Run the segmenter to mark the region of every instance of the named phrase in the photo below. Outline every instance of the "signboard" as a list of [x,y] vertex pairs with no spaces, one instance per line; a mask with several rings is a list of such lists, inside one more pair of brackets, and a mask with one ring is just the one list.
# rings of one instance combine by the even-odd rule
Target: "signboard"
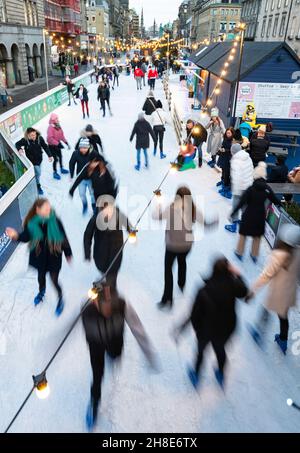
[[18,199],[15,199],[10,206],[3,213],[0,217],[0,271],[2,270],[10,257],[12,255],[18,244],[16,242],[12,242],[5,232],[6,227],[9,226],[14,228],[19,232],[22,228],[22,224],[19,209]]
[[267,208],[267,212],[265,228],[265,237],[271,248],[274,248],[276,244],[279,232],[282,226],[287,223],[291,224],[297,224],[284,210],[277,207],[274,204],[270,203]]
[[300,119],[300,84],[274,83],[268,83],[240,82],[239,84],[237,104],[237,116],[242,116],[246,108],[247,103],[254,102],[258,118],[283,119]]

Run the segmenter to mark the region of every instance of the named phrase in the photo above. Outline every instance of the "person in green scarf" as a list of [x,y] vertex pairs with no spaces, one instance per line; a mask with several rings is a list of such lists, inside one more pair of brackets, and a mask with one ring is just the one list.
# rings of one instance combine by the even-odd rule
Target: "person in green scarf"
[[10,227],[6,228],[6,233],[12,240],[20,242],[29,243],[30,252],[29,265],[37,269],[38,273],[39,292],[34,299],[35,306],[39,305],[44,299],[46,291],[46,276],[48,272],[52,282],[58,294],[58,301],[56,309],[56,315],[60,316],[64,307],[64,301],[61,287],[58,280],[60,271],[62,266],[62,254],[64,253],[67,261],[70,262],[72,258],[72,251],[62,223],[57,217],[48,200],[43,198],[38,198],[35,202],[25,218],[23,231],[19,233],[14,229]]

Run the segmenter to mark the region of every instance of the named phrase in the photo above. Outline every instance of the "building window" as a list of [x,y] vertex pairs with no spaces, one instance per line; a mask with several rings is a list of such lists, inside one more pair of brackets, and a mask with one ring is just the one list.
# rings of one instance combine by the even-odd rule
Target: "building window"
[[236,22],[230,22],[229,25],[229,29],[230,31],[234,29],[236,26]]
[[283,13],[280,25],[279,36],[283,37],[282,36],[284,35],[285,31],[286,19],[287,15]]
[[296,29],[296,24],[297,18],[295,15],[292,19],[291,24],[289,35],[289,38],[292,39],[294,38]]
[[273,29],[273,37],[276,37],[277,33],[278,26],[279,20],[279,15],[275,16],[275,17]]
[[269,0],[266,0],[265,6],[265,10],[267,13],[269,6]]
[[220,31],[221,33],[225,33],[226,32],[227,24],[226,22],[220,22]]
[[0,22],[6,22],[6,14],[4,2],[3,0],[0,0]]
[[38,14],[37,5],[36,1],[30,0],[24,0],[24,10],[25,24],[29,26],[38,26]]
[[281,6],[282,0],[278,0],[277,8],[279,9]]
[[266,20],[268,19],[264,18],[263,20],[261,32],[261,37],[263,38],[265,34],[266,24]]
[[273,16],[270,16],[268,20],[268,24],[267,29],[266,37],[269,37],[270,36],[272,24]]

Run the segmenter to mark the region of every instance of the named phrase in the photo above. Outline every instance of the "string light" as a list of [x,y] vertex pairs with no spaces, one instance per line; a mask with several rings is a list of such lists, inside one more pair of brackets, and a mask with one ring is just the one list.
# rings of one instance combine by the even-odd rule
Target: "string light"
[[88,291],[88,295],[89,299],[93,301],[94,300],[96,300],[98,296],[98,292],[94,289],[96,288],[93,288]]
[[131,230],[129,234],[129,236],[128,240],[130,244],[135,244],[137,241],[137,234],[138,230]]
[[35,387],[37,397],[40,399],[45,399],[49,396],[50,392],[50,388],[47,381],[46,376],[46,372],[44,372],[37,376],[33,376],[34,387]]

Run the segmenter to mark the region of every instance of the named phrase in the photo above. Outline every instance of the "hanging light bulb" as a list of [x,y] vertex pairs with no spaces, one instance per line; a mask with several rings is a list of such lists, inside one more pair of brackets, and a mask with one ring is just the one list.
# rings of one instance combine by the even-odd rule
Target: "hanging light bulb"
[[201,131],[199,126],[195,126],[193,129],[194,134],[200,134]]
[[98,296],[98,292],[97,292],[96,288],[92,288],[88,291],[88,295],[89,299],[94,300],[96,300]]
[[161,189],[158,189],[154,191],[154,193],[157,199],[160,200],[162,198],[162,194]]
[[220,94],[220,89],[218,88],[215,89],[215,94],[218,95]]
[[234,56],[232,55],[230,55],[229,58],[230,61],[233,61],[234,60]]
[[47,381],[45,372],[44,372],[37,376],[33,376],[34,385],[36,390],[36,394],[39,399],[45,399],[49,396],[50,392],[50,388]]
[[132,230],[131,232],[130,230],[129,237],[129,243],[134,244],[137,242],[137,230]]
[[207,100],[207,105],[210,106],[212,105],[212,100],[210,99]]
[[223,70],[222,69],[221,75],[224,76],[227,74],[227,71]]
[[171,166],[170,173],[175,174],[178,170],[178,164],[176,162],[172,162],[174,163],[171,163]]

